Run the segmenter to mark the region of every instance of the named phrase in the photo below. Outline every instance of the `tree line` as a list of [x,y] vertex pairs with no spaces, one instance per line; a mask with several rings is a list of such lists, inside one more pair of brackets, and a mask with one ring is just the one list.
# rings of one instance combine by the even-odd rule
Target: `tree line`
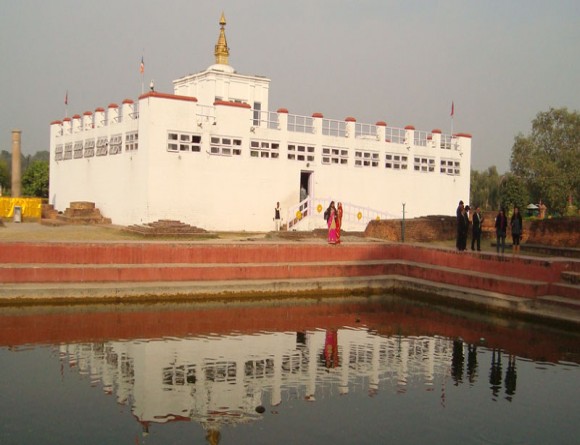
[[515,137],[510,160],[510,172],[500,176],[495,165],[482,172],[471,170],[471,180],[470,203],[478,205],[485,210],[496,210],[502,207],[508,209],[518,206],[522,210],[529,204],[543,202],[554,215],[577,215],[580,196],[580,114],[576,111],[569,111],[565,108],[552,108],[545,112],[540,112],[532,122],[531,132],[527,135],[520,134]]
[[[532,122],[532,129],[529,135],[518,134],[515,138],[510,160],[510,172],[500,175],[494,165],[483,171],[471,170],[470,205],[475,206],[479,205],[483,210],[511,209],[516,206],[523,210],[530,203],[538,204],[541,200],[554,215],[577,214],[577,204],[580,197],[580,114],[576,111],[569,111],[565,108],[552,108],[545,112],[540,112]],[[22,194],[26,196],[47,198],[49,179],[49,151],[40,151],[32,156],[22,156]],[[0,153],[0,185],[5,196],[10,195],[12,154],[2,149]]]

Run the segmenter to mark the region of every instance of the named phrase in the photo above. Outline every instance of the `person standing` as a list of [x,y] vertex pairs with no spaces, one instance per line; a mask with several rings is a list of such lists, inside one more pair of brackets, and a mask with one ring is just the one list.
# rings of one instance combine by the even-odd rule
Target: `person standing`
[[343,208],[341,203],[340,202],[337,204],[336,225],[336,234],[337,244],[341,244],[341,231],[343,212]]
[[337,213],[334,201],[331,201],[330,205],[324,215],[328,215],[327,221],[328,231],[328,244],[336,244],[337,241],[336,236],[336,217]]
[[462,207],[458,218],[458,228],[457,249],[460,251],[465,251],[467,243],[467,238],[469,223],[467,212],[467,208]]
[[457,226],[457,230],[456,247],[458,250],[462,250],[461,247],[461,232],[462,228],[464,225],[463,216],[464,204],[462,200],[460,200],[458,206],[456,210]]
[[481,215],[479,206],[476,206],[476,208],[472,218],[472,232],[471,251],[475,250],[475,244],[477,247],[477,251],[481,251],[481,238],[483,217]]
[[515,206],[513,214],[511,218],[510,225],[512,237],[512,254],[518,254],[520,250],[520,243],[521,237],[523,230],[523,223],[521,215],[517,206]]
[[495,219],[496,239],[496,247],[497,253],[500,253],[500,245],[501,247],[501,253],[503,254],[505,250],[505,241],[507,226],[507,219],[505,215],[505,212],[503,208],[501,208]]
[[274,219],[273,217],[275,224],[275,231],[279,231],[280,230],[281,212],[280,204],[278,201],[274,211]]

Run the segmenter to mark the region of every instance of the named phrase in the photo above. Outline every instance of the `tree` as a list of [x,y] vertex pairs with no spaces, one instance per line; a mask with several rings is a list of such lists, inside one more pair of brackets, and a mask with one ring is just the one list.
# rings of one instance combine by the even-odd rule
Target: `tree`
[[540,112],[532,122],[532,130],[530,135],[526,136],[521,134],[516,137],[511,156],[511,169],[514,174],[522,179],[529,190],[534,203],[541,200],[551,209],[563,213],[569,201],[577,203],[580,196],[580,133],[580,115],[577,111],[571,112],[564,108],[556,109],[552,108],[546,112]]
[[495,166],[491,166],[487,170],[482,172],[471,170],[471,182],[470,189],[471,193],[470,198],[470,205],[474,206],[480,206],[482,210],[487,210],[498,209],[500,203],[499,200],[499,188],[501,179]]
[[6,162],[2,159],[0,159],[0,186],[2,190],[2,194],[4,195],[11,185],[11,180],[10,171]]
[[49,163],[45,161],[33,161],[26,170],[22,178],[22,187],[23,195],[28,196],[35,197],[48,198],[49,180]]
[[512,174],[509,173],[503,176],[499,189],[500,197],[500,206],[506,210],[506,216],[514,207],[518,206],[522,215],[526,207],[529,197],[528,191],[522,179]]

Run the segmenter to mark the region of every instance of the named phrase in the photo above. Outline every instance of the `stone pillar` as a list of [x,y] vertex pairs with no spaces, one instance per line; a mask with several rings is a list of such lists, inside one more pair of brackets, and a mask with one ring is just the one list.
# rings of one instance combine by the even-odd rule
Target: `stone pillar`
[[12,131],[12,179],[11,183],[12,191],[12,197],[14,198],[21,197],[21,131],[16,129]]

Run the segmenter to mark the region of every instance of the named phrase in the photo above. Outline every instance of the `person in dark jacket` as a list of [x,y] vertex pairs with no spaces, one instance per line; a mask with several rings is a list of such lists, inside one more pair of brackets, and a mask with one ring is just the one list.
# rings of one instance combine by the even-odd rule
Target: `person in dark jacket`
[[501,253],[503,254],[505,250],[505,242],[507,227],[507,220],[504,209],[502,208],[497,215],[495,219],[496,238],[497,240],[496,245],[497,253],[500,253],[500,245],[501,247]]
[[518,254],[520,250],[520,243],[521,237],[523,230],[523,226],[522,217],[518,207],[514,207],[514,211],[510,221],[510,225],[512,237],[512,243],[513,241],[512,248],[513,254]]
[[462,208],[458,218],[458,234],[457,247],[459,251],[464,251],[466,250],[469,222],[467,212],[467,207]]
[[477,247],[477,251],[481,251],[481,238],[483,218],[480,211],[480,207],[477,205],[475,211],[472,217],[472,232],[471,251],[475,250],[475,244]]
[[461,229],[463,226],[464,222],[462,221],[463,217],[464,204],[462,200],[460,200],[458,206],[456,210],[457,226],[457,230],[456,247],[458,250],[462,250],[461,247]]

